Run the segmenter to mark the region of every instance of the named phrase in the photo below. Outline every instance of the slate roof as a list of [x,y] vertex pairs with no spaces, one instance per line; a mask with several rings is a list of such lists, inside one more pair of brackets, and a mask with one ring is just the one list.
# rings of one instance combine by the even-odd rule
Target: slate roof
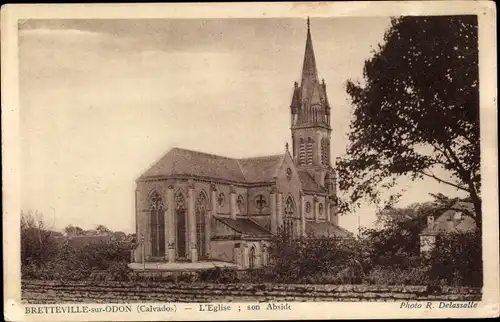
[[330,222],[312,222],[306,221],[306,234],[309,236],[329,236],[334,235],[341,238],[351,238],[354,236],[353,233],[345,229]]
[[[140,176],[139,180],[149,178],[179,175],[191,175],[208,178],[226,180],[234,182],[245,183],[273,182],[285,159],[285,154],[248,158],[237,159],[185,149],[177,148],[173,148],[156,163]],[[322,193],[326,192],[326,189],[319,185],[307,171],[297,171],[304,190]]]
[[216,221],[217,220],[225,224],[238,233],[243,235],[256,236],[270,236],[272,232],[270,232],[253,221],[247,218],[239,218],[235,219],[223,217],[216,217]]
[[227,180],[235,182],[247,183],[262,182],[271,182],[282,164],[286,154],[250,158],[236,159],[184,149],[177,148],[173,148],[155,164],[142,175],[139,179],[161,176],[184,175],[192,175],[209,178]]
[[277,172],[280,168],[284,161],[285,154],[280,154],[282,155],[278,155],[259,157],[253,158],[239,159],[238,162],[246,182],[266,182],[271,181],[277,176]]
[[300,170],[298,173],[301,183],[302,181],[302,186],[303,190],[318,192],[326,192],[326,189],[320,186],[314,179],[307,171]]
[[422,230],[421,234],[426,235],[433,235],[441,233],[462,232],[473,231],[476,227],[475,220],[464,212],[463,211],[459,219],[455,218],[456,209],[462,209],[467,210],[472,213],[474,213],[474,208],[472,203],[463,202],[459,202],[452,207],[455,209],[449,209],[444,212],[434,220],[434,225],[432,228],[427,226]]
[[203,177],[207,177],[217,179],[221,179],[239,182],[246,182],[237,160],[221,156],[183,149],[177,148],[173,148],[155,164],[142,175],[139,179],[161,176],[184,175],[195,175]]

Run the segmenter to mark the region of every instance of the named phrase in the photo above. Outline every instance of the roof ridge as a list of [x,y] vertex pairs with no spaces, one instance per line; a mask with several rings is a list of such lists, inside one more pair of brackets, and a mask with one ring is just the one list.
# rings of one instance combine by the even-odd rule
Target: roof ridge
[[284,153],[280,153],[282,154],[277,154],[267,155],[252,157],[245,158],[241,158],[235,159],[238,161],[251,160],[267,158],[272,157],[276,157],[280,156],[280,157],[284,155]]
[[225,156],[216,154],[199,151],[190,149],[181,148],[177,147],[173,147],[169,152],[175,150],[183,151],[187,151],[193,153],[201,154],[203,155],[216,157],[225,159],[230,160],[238,160],[238,159]]

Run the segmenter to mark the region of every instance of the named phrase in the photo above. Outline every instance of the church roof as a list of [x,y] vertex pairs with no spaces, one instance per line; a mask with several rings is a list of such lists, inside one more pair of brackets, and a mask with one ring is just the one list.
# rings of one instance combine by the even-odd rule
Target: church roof
[[221,156],[178,148],[173,148],[155,164],[142,175],[139,179],[154,177],[180,175],[194,175],[204,177],[234,181],[239,182],[244,182],[245,180],[238,163],[237,160]]
[[238,159],[179,148],[173,148],[155,164],[142,175],[139,179],[168,176],[183,175],[190,175],[214,179],[218,179],[244,183],[267,182],[273,181],[277,171],[283,163],[286,154],[259,157]]
[[242,172],[247,182],[263,182],[272,181],[276,176],[277,172],[281,166],[284,160],[285,154],[277,155],[252,158],[240,159],[238,161]]
[[325,221],[327,222],[312,222],[306,221],[306,234],[309,236],[330,236],[334,235],[341,238],[349,238],[353,237],[353,233],[331,222]]
[[216,217],[216,221],[217,219],[232,229],[236,232],[243,235],[254,236],[267,236],[272,234],[270,232],[253,221],[247,218],[239,218],[235,219],[224,217]]
[[326,192],[326,189],[320,186],[308,172],[303,170],[299,170],[298,173],[300,180],[301,181],[303,190],[317,192]]

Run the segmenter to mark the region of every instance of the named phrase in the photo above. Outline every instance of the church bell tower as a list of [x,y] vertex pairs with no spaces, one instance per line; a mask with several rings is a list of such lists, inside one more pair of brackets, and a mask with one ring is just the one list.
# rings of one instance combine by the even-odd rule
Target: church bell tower
[[293,148],[293,155],[294,161],[299,170],[304,170],[311,174],[315,181],[327,189],[331,194],[335,194],[335,175],[331,165],[330,154],[330,139],[332,130],[330,126],[330,106],[327,97],[325,80],[319,81],[311,35],[309,17],[307,20],[307,34],[301,79],[301,83],[295,82],[294,85],[292,101],[290,106],[291,110],[291,129]]

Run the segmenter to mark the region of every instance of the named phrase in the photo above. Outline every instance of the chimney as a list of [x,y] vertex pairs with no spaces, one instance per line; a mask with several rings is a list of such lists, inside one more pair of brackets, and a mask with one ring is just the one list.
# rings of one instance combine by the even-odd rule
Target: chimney
[[428,229],[432,230],[434,227],[434,216],[428,216],[427,219],[427,225]]

